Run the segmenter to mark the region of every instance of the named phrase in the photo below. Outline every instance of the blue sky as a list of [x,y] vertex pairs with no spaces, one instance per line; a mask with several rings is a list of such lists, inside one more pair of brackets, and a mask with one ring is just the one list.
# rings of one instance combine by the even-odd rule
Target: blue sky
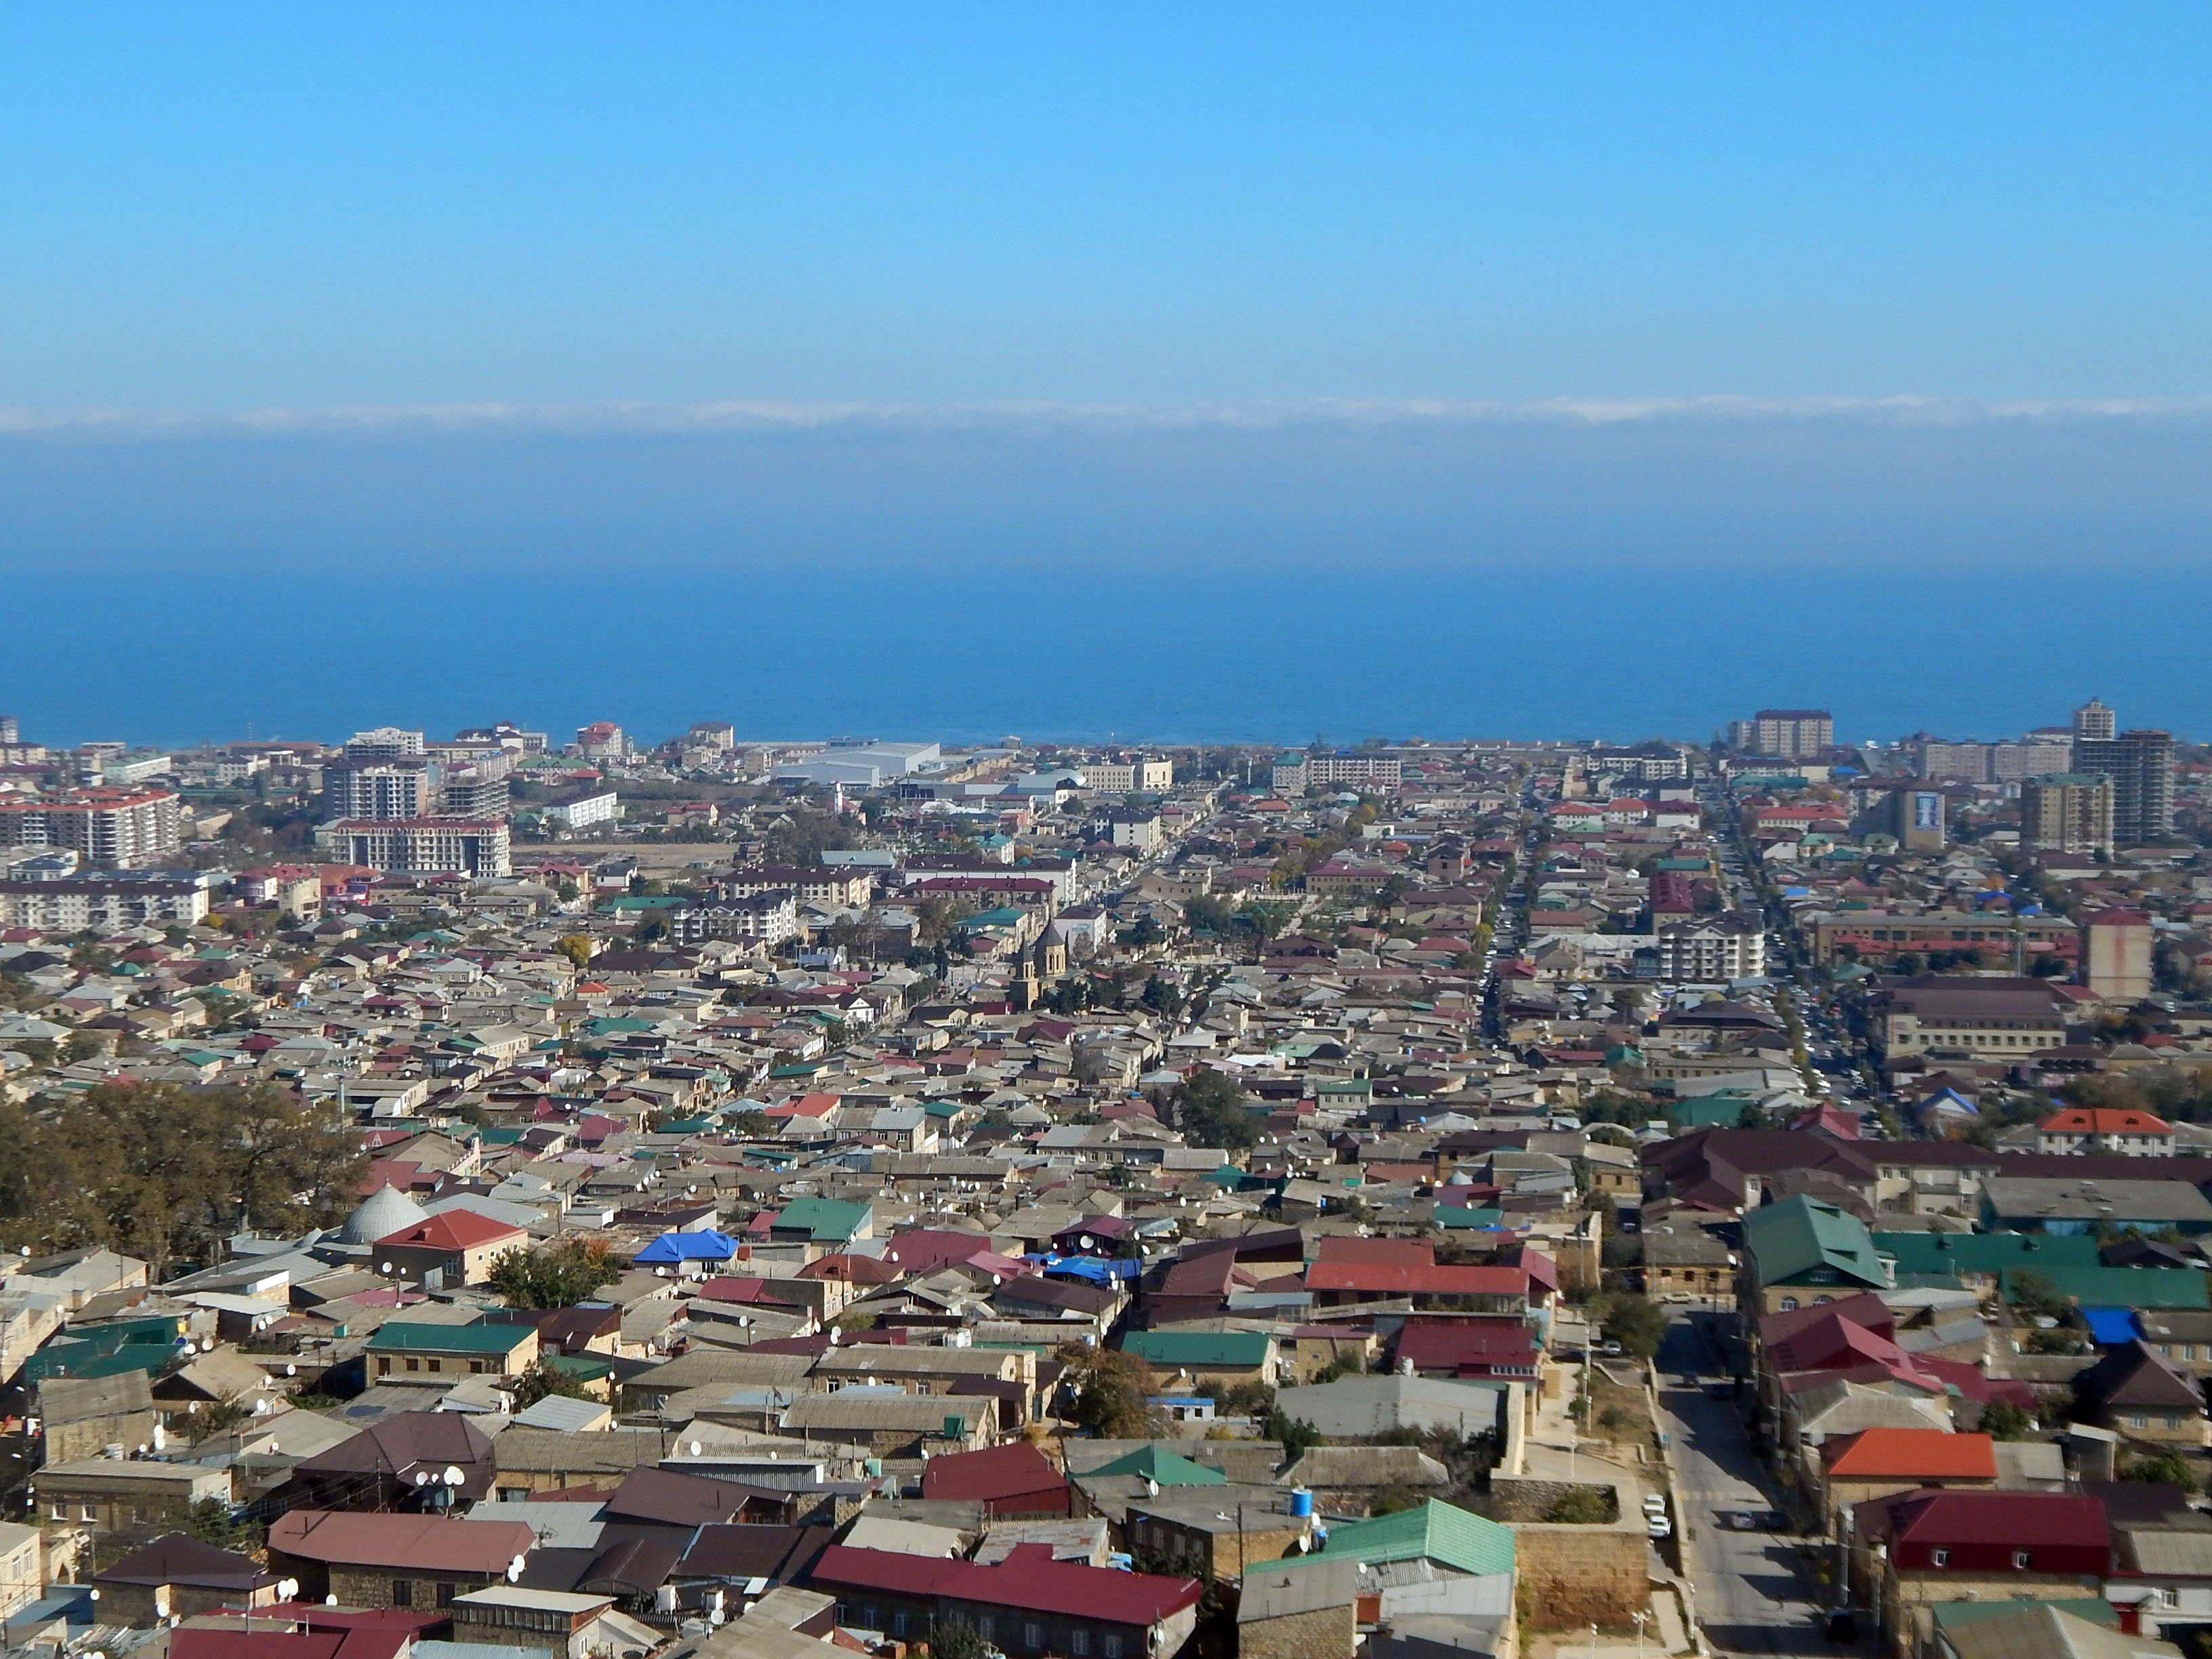
[[2200,560],[2209,524],[2201,462],[2212,372],[2212,124],[2203,118],[2212,12],[2197,6],[1356,5],[92,5],[0,11],[0,563],[344,558],[786,561],[837,554],[955,563],[1009,558],[1846,560]]

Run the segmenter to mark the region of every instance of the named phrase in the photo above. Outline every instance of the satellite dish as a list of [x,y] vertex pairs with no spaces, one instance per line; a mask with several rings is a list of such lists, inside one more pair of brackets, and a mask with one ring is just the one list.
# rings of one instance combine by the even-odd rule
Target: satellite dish
[[428,1470],[417,1469],[413,1475],[414,1484],[419,1487],[427,1486],[432,1477]]
[[459,1467],[448,1465],[443,1472],[444,1485],[456,1488],[463,1483],[465,1477]]
[[289,1601],[297,1595],[301,1588],[300,1582],[295,1578],[287,1578],[281,1581],[277,1587],[280,1596]]
[[695,1439],[689,1443],[689,1455],[695,1458],[701,1456],[703,1450],[702,1443]]
[[512,1559],[506,1571],[506,1578],[510,1583],[518,1582],[524,1570],[524,1557],[520,1554]]

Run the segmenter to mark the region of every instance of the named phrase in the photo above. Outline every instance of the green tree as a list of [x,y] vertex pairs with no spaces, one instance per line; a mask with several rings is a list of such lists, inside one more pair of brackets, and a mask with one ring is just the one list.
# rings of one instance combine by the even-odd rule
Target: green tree
[[1603,1492],[1594,1486],[1576,1486],[1563,1495],[1544,1515],[1545,1522],[1590,1525],[1608,1523],[1614,1519],[1613,1506]]
[[1263,1425],[1264,1437],[1282,1444],[1285,1463],[1292,1462],[1311,1447],[1327,1443],[1325,1437],[1310,1421],[1290,1416],[1278,1405],[1270,1407]]
[[2034,1417],[2025,1409],[2009,1401],[2000,1400],[1990,1402],[1982,1412],[1979,1426],[1981,1431],[2001,1442],[2021,1441],[2031,1437],[2036,1426]]
[[568,957],[580,973],[586,967],[592,953],[592,940],[587,936],[580,934],[564,935],[556,941],[554,948],[556,952]]
[[1646,1362],[1655,1356],[1665,1334],[1667,1317],[1660,1307],[1643,1296],[1624,1292],[1607,1297],[1601,1304],[1600,1331],[1606,1340],[1619,1342],[1625,1352]]
[[203,1088],[177,1083],[99,1085],[33,1115],[15,1105],[0,1107],[0,1141],[11,1153],[0,1168],[0,1244],[45,1251],[99,1244],[147,1261],[158,1279],[180,1261],[212,1261],[223,1239],[246,1226],[287,1234],[333,1223],[354,1205],[366,1161],[355,1130],[333,1105],[308,1105],[280,1086],[264,1084]]
[[495,1260],[488,1282],[514,1309],[545,1310],[574,1306],[619,1277],[622,1270],[605,1242],[568,1237],[533,1249],[514,1248]]
[[555,1396],[582,1400],[593,1398],[582,1381],[541,1358],[534,1362],[520,1375],[514,1395],[514,1410],[520,1412],[546,1398]]
[[733,1114],[726,1121],[733,1132],[749,1138],[758,1138],[771,1135],[775,1132],[775,1121],[764,1111],[756,1109],[748,1109]]
[[2197,1487],[2189,1462],[2172,1449],[2164,1449],[2154,1453],[2132,1458],[2120,1471],[2121,1479],[2130,1481],[2168,1484],[2192,1492]]
[[1228,1074],[1202,1068],[1174,1091],[1170,1099],[1181,1129],[1188,1145],[1234,1151],[1249,1148],[1259,1140],[1259,1126],[1244,1109],[1245,1093]]
[[988,1659],[989,1648],[972,1625],[962,1619],[949,1618],[938,1620],[933,1626],[927,1645],[930,1659]]
[[1157,1378],[1139,1358],[1124,1351],[1071,1344],[1059,1351],[1073,1394],[1072,1419],[1103,1438],[1148,1437],[1162,1426],[1148,1401],[1158,1390]]

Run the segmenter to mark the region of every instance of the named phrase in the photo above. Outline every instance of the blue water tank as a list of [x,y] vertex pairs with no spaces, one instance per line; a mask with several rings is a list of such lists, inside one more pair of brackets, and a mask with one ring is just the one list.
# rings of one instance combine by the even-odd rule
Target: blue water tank
[[1291,1513],[1293,1517],[1310,1517],[1313,1512],[1313,1498],[1310,1490],[1295,1487],[1291,1493]]

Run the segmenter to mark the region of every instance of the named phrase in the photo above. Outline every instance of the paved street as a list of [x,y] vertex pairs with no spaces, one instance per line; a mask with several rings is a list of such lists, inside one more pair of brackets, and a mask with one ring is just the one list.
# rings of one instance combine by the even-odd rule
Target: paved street
[[1662,1429],[1671,1437],[1673,1463],[1679,1475],[1677,1525],[1683,1529],[1683,1565],[1694,1586],[1699,1620],[1710,1647],[1719,1652],[1750,1654],[1840,1654],[1850,1650],[1826,1638],[1819,1623],[1814,1588],[1802,1572],[1795,1546],[1772,1533],[1725,1530],[1718,1522],[1719,1510],[1771,1509],[1775,1502],[1732,1402],[1698,1387],[1680,1386],[1685,1375],[1718,1383],[1728,1379],[1727,1365],[1714,1334],[1730,1317],[1698,1313],[1678,1320],[1670,1328],[1660,1353]]

